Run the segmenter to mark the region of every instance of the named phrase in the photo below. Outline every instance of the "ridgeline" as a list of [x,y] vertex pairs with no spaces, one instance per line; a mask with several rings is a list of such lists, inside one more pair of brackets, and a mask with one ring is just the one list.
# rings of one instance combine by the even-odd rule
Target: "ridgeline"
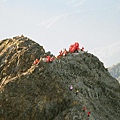
[[[41,61],[36,65],[33,64],[33,62],[36,58],[38,59],[46,57],[47,55],[54,56],[49,52],[45,52],[44,48],[35,42],[28,38],[22,35],[0,41],[0,120],[119,120],[120,116],[120,86],[117,80],[112,77],[101,61],[97,57],[90,53],[83,51],[76,53],[69,53],[65,56],[56,59],[49,63]],[[69,88],[71,85],[74,87],[71,91]],[[76,95],[76,90],[79,92]],[[83,110],[84,106],[87,109]],[[90,116],[87,114],[90,113]]]

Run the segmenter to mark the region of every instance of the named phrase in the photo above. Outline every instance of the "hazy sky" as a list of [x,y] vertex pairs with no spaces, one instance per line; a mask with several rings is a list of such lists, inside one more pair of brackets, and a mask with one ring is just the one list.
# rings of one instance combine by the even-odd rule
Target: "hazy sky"
[[103,47],[105,47],[116,42],[120,41],[120,0],[0,0],[0,40],[23,34],[24,35],[32,39],[37,42],[41,45],[43,45],[46,51],[50,51],[54,54],[58,54],[61,49],[66,48],[68,49],[70,45],[71,44],[75,42],[79,42],[81,47],[84,46],[87,51],[92,50],[96,48]]

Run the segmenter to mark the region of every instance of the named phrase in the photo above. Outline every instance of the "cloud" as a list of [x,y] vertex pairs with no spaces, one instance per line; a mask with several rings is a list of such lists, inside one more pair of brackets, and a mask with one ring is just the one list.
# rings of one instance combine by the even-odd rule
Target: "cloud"
[[60,19],[61,19],[62,16],[57,16],[49,21],[51,22],[45,27],[48,28],[52,26],[52,25]]
[[118,7],[117,5],[117,10],[120,10],[120,4]]
[[70,0],[70,1],[65,4],[67,5],[75,3],[74,2],[74,0]]
[[70,16],[81,12],[81,10],[77,10],[77,11],[72,12],[60,15],[53,17],[47,20],[43,21],[36,25],[46,27],[48,29],[49,28],[58,21],[64,18],[66,18]]
[[43,21],[38,24],[38,26],[42,26],[47,28],[47,29],[51,27],[53,25],[60,20],[64,18],[66,18],[73,14],[82,12],[79,10],[77,11],[76,11],[69,13],[64,14],[53,17],[47,20]]
[[38,25],[38,26],[42,26],[47,28],[48,29],[50,27],[63,17],[63,15],[58,15],[60,16],[56,16],[44,21],[40,22]]
[[106,47],[98,48],[92,50],[91,52],[103,59],[107,59],[118,53],[120,53],[120,49],[119,45],[120,47],[120,42],[115,42],[117,43],[114,43]]
[[108,66],[106,67],[110,66],[109,67],[112,66],[112,65],[117,63],[120,62],[120,56],[119,58],[120,54],[120,49],[119,45],[120,47],[120,42],[119,41],[117,42],[105,47],[99,48],[94,49],[89,52],[92,53],[98,57],[103,63],[104,61],[105,66]]
[[99,10],[102,10],[100,11],[111,9],[116,8],[118,11],[120,8],[120,4],[116,4],[118,5],[113,5]]
[[0,2],[6,2],[8,0],[0,0]]
[[79,2],[74,5],[74,6],[78,7],[82,5],[83,5],[86,0],[80,0]]
[[66,5],[71,5],[75,7],[79,7],[84,4],[84,2],[87,0],[71,0],[67,2]]

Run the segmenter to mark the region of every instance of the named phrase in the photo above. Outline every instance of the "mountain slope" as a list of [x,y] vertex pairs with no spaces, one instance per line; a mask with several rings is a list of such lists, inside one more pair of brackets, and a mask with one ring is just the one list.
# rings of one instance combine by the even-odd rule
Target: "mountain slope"
[[[3,120],[75,120],[79,119],[86,120],[86,119],[93,120],[118,120],[120,117],[120,86],[117,80],[110,76],[109,72],[104,68],[103,63],[99,61],[99,59],[92,54],[85,52],[74,53],[70,53],[58,59],[56,59],[52,62],[48,63],[42,61],[37,65],[33,65],[34,59],[45,56],[51,53],[45,53],[45,50],[40,46],[38,44],[23,36],[18,38],[4,40],[0,42],[0,50],[3,52],[0,54],[0,58],[4,59],[0,64],[1,75],[0,78],[0,119]],[[16,49],[11,50],[13,51],[6,55],[9,51],[6,43],[7,42],[12,44],[9,44],[9,49],[13,48],[13,45]],[[69,88],[72,84],[74,90],[70,91]],[[91,113],[90,117],[86,117],[88,112],[92,112]],[[85,112],[83,112],[83,107],[87,108]],[[80,91],[78,93],[76,96],[76,89]],[[15,67],[19,68],[15,72]],[[19,66],[18,61],[22,62]],[[16,47],[19,46],[21,45],[21,47]],[[28,58],[28,61],[25,60]],[[34,47],[31,46],[34,45]],[[5,61],[8,60],[8,62]]]

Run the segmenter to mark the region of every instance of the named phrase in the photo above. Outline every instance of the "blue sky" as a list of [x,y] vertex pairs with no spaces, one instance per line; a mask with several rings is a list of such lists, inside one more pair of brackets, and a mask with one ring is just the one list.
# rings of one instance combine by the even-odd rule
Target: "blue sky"
[[75,42],[79,42],[81,47],[84,46],[86,50],[90,51],[97,48],[109,46],[109,45],[114,43],[120,41],[120,0],[0,0],[0,40],[23,34],[24,35],[32,39],[37,42],[41,45],[43,45],[46,51],[51,51],[52,53],[57,55],[61,49],[66,48],[68,49],[70,45],[71,44]]

